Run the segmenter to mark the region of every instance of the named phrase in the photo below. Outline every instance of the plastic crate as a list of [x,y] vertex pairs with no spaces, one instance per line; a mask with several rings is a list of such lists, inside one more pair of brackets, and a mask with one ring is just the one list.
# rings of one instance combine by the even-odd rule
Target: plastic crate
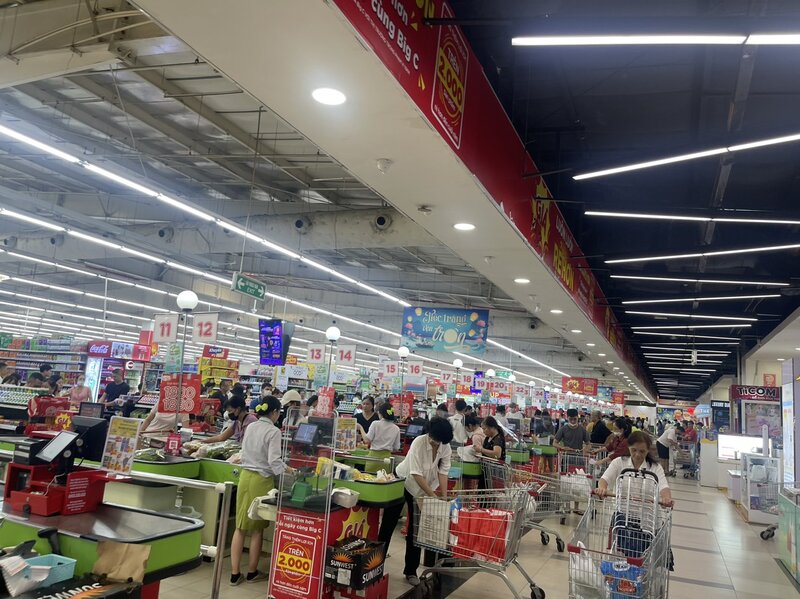
[[50,554],[41,556],[25,559],[30,566],[46,566],[51,568],[47,578],[44,581],[41,586],[46,587],[64,581],[71,579],[74,575],[76,564],[76,560],[71,558],[55,554]]

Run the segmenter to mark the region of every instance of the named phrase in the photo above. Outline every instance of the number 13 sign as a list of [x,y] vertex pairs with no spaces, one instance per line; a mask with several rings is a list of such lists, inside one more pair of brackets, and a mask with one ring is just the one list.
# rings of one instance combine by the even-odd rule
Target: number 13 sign
[[215,342],[217,338],[218,323],[219,313],[195,313],[193,318],[192,339],[193,342],[206,344]]
[[308,349],[308,364],[325,364],[325,344],[309,344]]

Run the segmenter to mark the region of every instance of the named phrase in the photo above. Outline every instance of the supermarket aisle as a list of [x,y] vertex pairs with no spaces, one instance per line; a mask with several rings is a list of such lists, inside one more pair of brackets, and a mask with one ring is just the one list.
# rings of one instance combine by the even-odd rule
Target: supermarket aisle
[[[671,484],[676,502],[672,538],[676,567],[670,582],[670,599],[749,599],[800,597],[799,593],[775,561],[777,548],[774,540],[765,543],[757,535],[763,527],[747,525],[723,494],[716,490],[701,488],[696,482],[672,479]],[[521,547],[521,562],[539,585],[545,589],[548,599],[566,599],[568,595],[568,554],[558,554],[553,544],[542,546],[535,531],[523,539]],[[161,599],[208,598],[210,589],[211,567],[207,563],[201,568],[188,574],[166,580],[162,585]],[[472,599],[483,596],[499,599],[511,596],[498,578],[480,574],[459,585],[447,595],[452,599]],[[402,567],[404,540],[397,530],[390,549],[393,557],[387,561],[387,572],[390,576],[390,599],[412,590],[402,579]],[[230,560],[226,560],[224,582],[221,594],[222,599],[262,599],[267,595],[265,582],[232,588],[227,585]],[[569,525],[577,524],[577,515],[561,528],[565,539],[569,539]],[[512,580],[521,588],[522,578],[513,574]]]
[[[718,490],[701,488],[696,482],[671,479],[676,506],[672,534],[672,539],[676,568],[671,578],[669,597],[675,599],[756,599],[800,596],[790,580],[774,560],[777,550],[774,540],[765,543],[757,536],[762,527],[750,526],[744,522],[730,502]],[[566,599],[568,595],[568,557],[540,544],[537,535],[527,535],[521,546],[521,561],[539,585],[545,589],[548,599]],[[507,597],[507,592],[500,593],[499,580],[486,574],[474,577],[449,595],[452,599],[471,599],[478,596]],[[518,575],[512,578],[520,586],[523,581]]]

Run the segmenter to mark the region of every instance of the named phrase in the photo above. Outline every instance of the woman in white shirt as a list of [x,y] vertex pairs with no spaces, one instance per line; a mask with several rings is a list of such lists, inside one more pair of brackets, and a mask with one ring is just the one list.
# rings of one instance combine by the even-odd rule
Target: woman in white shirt
[[362,437],[370,450],[368,457],[375,458],[375,461],[368,461],[364,472],[375,473],[382,469],[387,469],[384,463],[377,461],[378,459],[385,460],[391,458],[392,452],[399,451],[401,444],[401,434],[400,429],[394,422],[396,417],[392,406],[388,402],[380,405],[377,410],[379,417],[378,422],[372,422],[368,432]]
[[241,472],[237,491],[235,525],[231,549],[231,570],[230,585],[236,586],[245,580],[250,583],[266,579],[268,575],[258,569],[260,551],[249,551],[249,568],[246,577],[242,576],[240,568],[246,534],[250,534],[250,548],[261,548],[263,532],[269,522],[251,520],[248,516],[248,510],[253,499],[266,495],[276,486],[275,478],[290,470],[282,460],[281,451],[281,431],[275,424],[281,415],[281,401],[272,396],[267,396],[256,408],[256,415],[260,418],[248,426],[243,437],[241,455]]
[[619,477],[624,470],[630,469],[652,473],[657,480],[659,495],[659,501],[662,505],[671,507],[673,502],[665,471],[650,455],[650,450],[652,446],[652,440],[649,434],[643,431],[635,431],[628,436],[628,445],[630,456],[618,457],[612,461],[598,482],[597,495],[603,497],[610,493],[614,488]]
[[670,473],[670,450],[674,450],[677,449],[677,433],[674,425],[669,425],[662,435],[657,438],[656,445],[659,459],[665,472]]
[[[445,418],[436,417],[430,420],[429,432],[416,438],[412,443],[406,458],[397,468],[397,475],[405,478],[405,502],[408,509],[408,533],[406,537],[405,564],[404,573],[406,581],[415,587],[420,582],[416,572],[420,564],[421,550],[414,542],[416,530],[414,526],[416,498],[446,496],[452,451],[450,445],[453,438],[453,428]],[[387,553],[392,534],[400,518],[403,506],[401,504],[385,509],[378,540],[385,543]]]

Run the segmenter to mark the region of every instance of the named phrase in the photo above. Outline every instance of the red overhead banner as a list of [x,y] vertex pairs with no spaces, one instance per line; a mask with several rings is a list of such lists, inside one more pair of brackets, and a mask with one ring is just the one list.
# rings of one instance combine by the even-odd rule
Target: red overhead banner
[[625,396],[624,392],[612,392],[611,395],[612,403],[619,405],[624,405],[625,401]]
[[596,396],[598,392],[598,380],[596,379],[575,377],[562,377],[562,392],[566,393],[567,392],[592,396]]
[[424,18],[451,18],[455,14],[445,0],[393,0],[389,3],[370,0],[332,0],[338,8],[465,165],[470,170],[541,259],[547,268],[622,357],[641,376],[642,370],[628,343],[618,331],[619,325],[597,281],[542,178],[525,176],[538,171],[498,99],[460,28],[454,25],[428,26],[423,23]]

